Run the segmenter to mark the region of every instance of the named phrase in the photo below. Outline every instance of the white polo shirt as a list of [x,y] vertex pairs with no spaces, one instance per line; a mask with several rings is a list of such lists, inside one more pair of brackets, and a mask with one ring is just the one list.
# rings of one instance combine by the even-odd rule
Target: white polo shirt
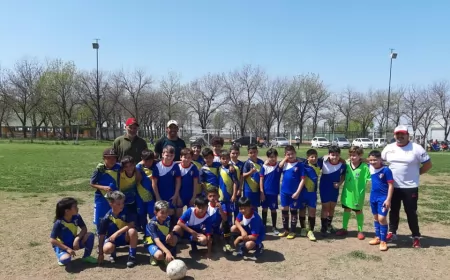
[[387,145],[382,152],[382,159],[389,163],[389,167],[392,171],[394,180],[394,188],[415,188],[419,186],[420,168],[422,164],[428,162],[430,158],[424,148],[418,144],[410,142],[405,146],[401,147],[394,143]]

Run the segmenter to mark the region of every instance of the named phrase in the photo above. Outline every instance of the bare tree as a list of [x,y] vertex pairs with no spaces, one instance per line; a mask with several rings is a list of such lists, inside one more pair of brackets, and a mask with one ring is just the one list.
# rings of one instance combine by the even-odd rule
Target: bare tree
[[[130,103],[120,103],[126,112],[139,121],[137,122],[141,122],[142,120],[141,112],[143,111],[144,101],[148,96],[152,82],[151,77],[146,75],[146,73],[142,70],[136,70],[131,73],[127,74],[122,71],[119,75],[125,93],[126,99],[128,99]],[[130,106],[125,106],[128,104]]]
[[422,145],[425,145],[425,140],[426,140],[431,126],[436,120],[439,114],[439,105],[435,103],[434,99],[435,95],[431,88],[425,90],[423,95],[420,97],[423,108],[425,112],[424,113],[422,118],[419,122],[418,128],[419,132],[422,136]]
[[[256,106],[256,115],[261,121],[264,127],[266,136],[269,141],[270,138],[270,131],[276,119],[276,113],[275,111],[277,102],[282,92],[287,90],[282,90],[285,86],[281,80],[277,79],[273,80],[268,80],[258,93],[257,96],[258,103]],[[259,120],[253,120],[253,127],[255,128],[259,126],[255,123]]]
[[[287,113],[292,106],[292,93],[289,89],[289,81],[285,78],[278,78],[273,80],[271,86],[271,103],[273,112],[277,125],[276,129],[277,136],[280,136],[280,128],[281,124],[284,120]],[[269,141],[270,138],[266,139]]]
[[405,110],[404,115],[405,117],[411,125],[413,130],[413,139],[415,139],[416,133],[425,115],[431,108],[430,104],[427,104],[427,99],[423,97],[427,95],[426,90],[415,86],[411,86],[405,94],[404,103]]
[[228,117],[226,113],[220,110],[217,110],[213,117],[212,123],[213,125],[214,131],[215,129],[219,137],[220,135],[220,133],[225,126],[226,126]]
[[314,136],[317,130],[318,124],[320,120],[320,114],[324,108],[324,104],[329,97],[329,94],[324,86],[323,82],[318,74],[309,74],[304,77],[305,81],[304,89],[307,96],[310,101],[310,107],[312,110],[311,116],[312,126],[312,130]]
[[[3,124],[7,125],[9,120],[11,116],[11,111],[7,103],[6,102],[6,98],[4,95],[0,95],[0,139],[3,135],[2,134],[2,128]],[[1,83],[1,79],[0,82]]]
[[360,99],[360,94],[355,91],[349,87],[347,87],[347,89],[341,94],[337,104],[336,105],[341,113],[344,117],[345,123],[345,131],[346,135],[348,134],[350,123],[356,111],[354,109],[361,104]]
[[[306,122],[311,116],[309,108],[311,103],[311,97],[312,96],[308,95],[310,85],[309,84],[309,77],[304,75],[301,75],[294,77],[289,87],[289,90],[292,97],[292,102],[291,113],[289,117],[289,124],[297,124],[299,131],[300,135],[299,136],[301,144],[303,140],[303,132]],[[291,129],[294,126],[290,125]]]
[[387,115],[387,108],[386,104],[387,100],[387,92],[384,90],[375,90],[377,91],[371,93],[373,102],[375,103],[374,116],[374,121],[376,124],[378,131],[378,133],[382,135],[385,130],[386,121]]
[[373,121],[375,117],[376,108],[377,104],[373,98],[373,94],[371,90],[368,93],[360,95],[358,99],[359,99],[359,106],[352,107],[354,111],[352,114],[352,121],[353,121],[359,124],[362,137],[367,137],[369,126],[373,125]]
[[[404,98],[405,100],[406,89],[402,87],[400,87],[400,88],[392,92],[391,93],[390,99],[389,118],[390,119],[389,123],[390,123],[395,127],[399,125],[402,117],[405,113]],[[394,130],[389,127],[385,128],[388,130]]]
[[437,108],[440,114],[440,118],[436,121],[444,128],[444,136],[446,141],[450,132],[450,84],[446,81],[442,81],[440,82],[435,82],[430,86],[431,96],[433,98],[433,102],[437,102]]
[[338,106],[336,104],[340,103],[339,102],[339,98],[336,96],[332,96],[324,106],[325,106],[326,110],[322,113],[321,118],[325,120],[328,124],[328,125],[331,129],[332,134],[334,134],[336,130],[337,126],[340,121],[341,113]]
[[160,84],[159,91],[163,97],[162,101],[165,108],[166,115],[169,120],[176,118],[177,111],[176,108],[181,98],[182,87],[180,82],[181,76],[180,74],[173,72],[169,72],[167,76],[162,78]]
[[246,65],[238,70],[231,72],[226,75],[223,75],[223,88],[229,102],[230,110],[235,118],[235,121],[239,127],[241,135],[245,134],[248,121],[254,108],[255,100],[256,95],[263,85],[266,78],[264,71],[258,67],[253,67],[250,65]]

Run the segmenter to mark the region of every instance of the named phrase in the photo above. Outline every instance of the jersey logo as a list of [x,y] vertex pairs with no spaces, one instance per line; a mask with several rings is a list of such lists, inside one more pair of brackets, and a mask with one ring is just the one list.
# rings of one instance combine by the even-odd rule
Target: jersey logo
[[298,168],[299,167],[295,167],[294,170],[294,172],[297,172]]
[[355,177],[358,179],[360,175],[360,173],[358,171],[356,174],[355,172]]
[[381,180],[384,176],[384,174],[382,173],[381,174],[380,172],[379,177]]
[[172,177],[173,176],[175,175],[175,171],[170,172],[172,173]]

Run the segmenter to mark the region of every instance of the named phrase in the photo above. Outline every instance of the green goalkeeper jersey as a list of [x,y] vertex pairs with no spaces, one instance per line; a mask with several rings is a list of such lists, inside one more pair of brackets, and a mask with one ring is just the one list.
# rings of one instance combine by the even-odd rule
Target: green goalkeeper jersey
[[349,208],[356,210],[362,210],[364,204],[366,188],[367,181],[370,180],[370,173],[368,164],[362,162],[359,166],[353,169],[351,164],[348,160],[346,171],[345,180],[341,195],[341,201],[343,205]]

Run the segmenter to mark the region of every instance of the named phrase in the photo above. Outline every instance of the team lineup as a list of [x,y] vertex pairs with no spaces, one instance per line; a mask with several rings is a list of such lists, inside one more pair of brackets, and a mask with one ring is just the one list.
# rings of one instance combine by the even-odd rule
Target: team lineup
[[[366,195],[366,184],[371,181],[370,201],[375,237],[367,243],[378,246],[381,251],[388,251],[387,241],[395,240],[400,205],[403,200],[412,234],[414,247],[420,247],[418,221],[413,212],[417,207],[417,195],[415,202],[398,196],[401,192],[415,193],[420,175],[432,167],[427,154],[421,146],[408,142],[403,146],[396,143],[388,145],[382,152],[375,150],[369,152],[367,158],[363,158],[363,148],[351,147],[345,157],[337,146],[329,146],[328,155],[319,158],[315,149],[308,150],[305,155],[298,155],[293,145],[286,146],[281,161],[276,149],[268,149],[266,162],[258,158],[258,147],[252,144],[247,147],[248,160],[244,162],[239,160],[241,149],[233,145],[229,150],[223,150],[224,140],[219,137],[213,137],[210,149],[194,142],[190,149],[165,145],[160,155],[148,149],[142,149],[139,161],[128,155],[122,156],[119,162],[117,150],[111,147],[103,152],[103,162],[97,165],[90,180],[91,186],[96,189],[94,199],[94,222],[96,234],[88,232],[86,225],[78,212],[77,201],[72,198],[63,198],[57,203],[54,225],[50,237],[59,265],[67,265],[75,255],[75,251],[84,248],[82,260],[91,263],[102,263],[107,254],[111,263],[116,262],[116,247],[129,246],[128,268],[136,265],[136,249],[139,243],[139,232],[143,233],[143,245],[149,253],[149,263],[154,266],[167,264],[176,258],[177,244],[184,239],[190,243],[192,252],[199,253],[198,246],[206,247],[206,258],[210,258],[213,247],[222,246],[225,253],[233,253],[239,257],[250,253],[257,258],[263,254],[269,210],[271,217],[270,229],[273,235],[294,239],[299,235],[315,242],[316,212],[318,197],[321,201],[320,234],[323,239],[332,234],[339,236],[347,235],[351,211],[356,213],[358,239],[365,240],[363,207]],[[344,209],[341,228],[333,226],[333,217],[340,195],[340,204]],[[427,167],[429,162],[429,168],[413,174],[407,172],[411,164]],[[98,236],[98,258],[91,257],[94,246],[95,236]],[[394,131],[399,143],[406,132],[400,127]],[[279,202],[281,207],[282,228],[277,228]],[[410,157],[405,161],[398,155],[404,153]]]

